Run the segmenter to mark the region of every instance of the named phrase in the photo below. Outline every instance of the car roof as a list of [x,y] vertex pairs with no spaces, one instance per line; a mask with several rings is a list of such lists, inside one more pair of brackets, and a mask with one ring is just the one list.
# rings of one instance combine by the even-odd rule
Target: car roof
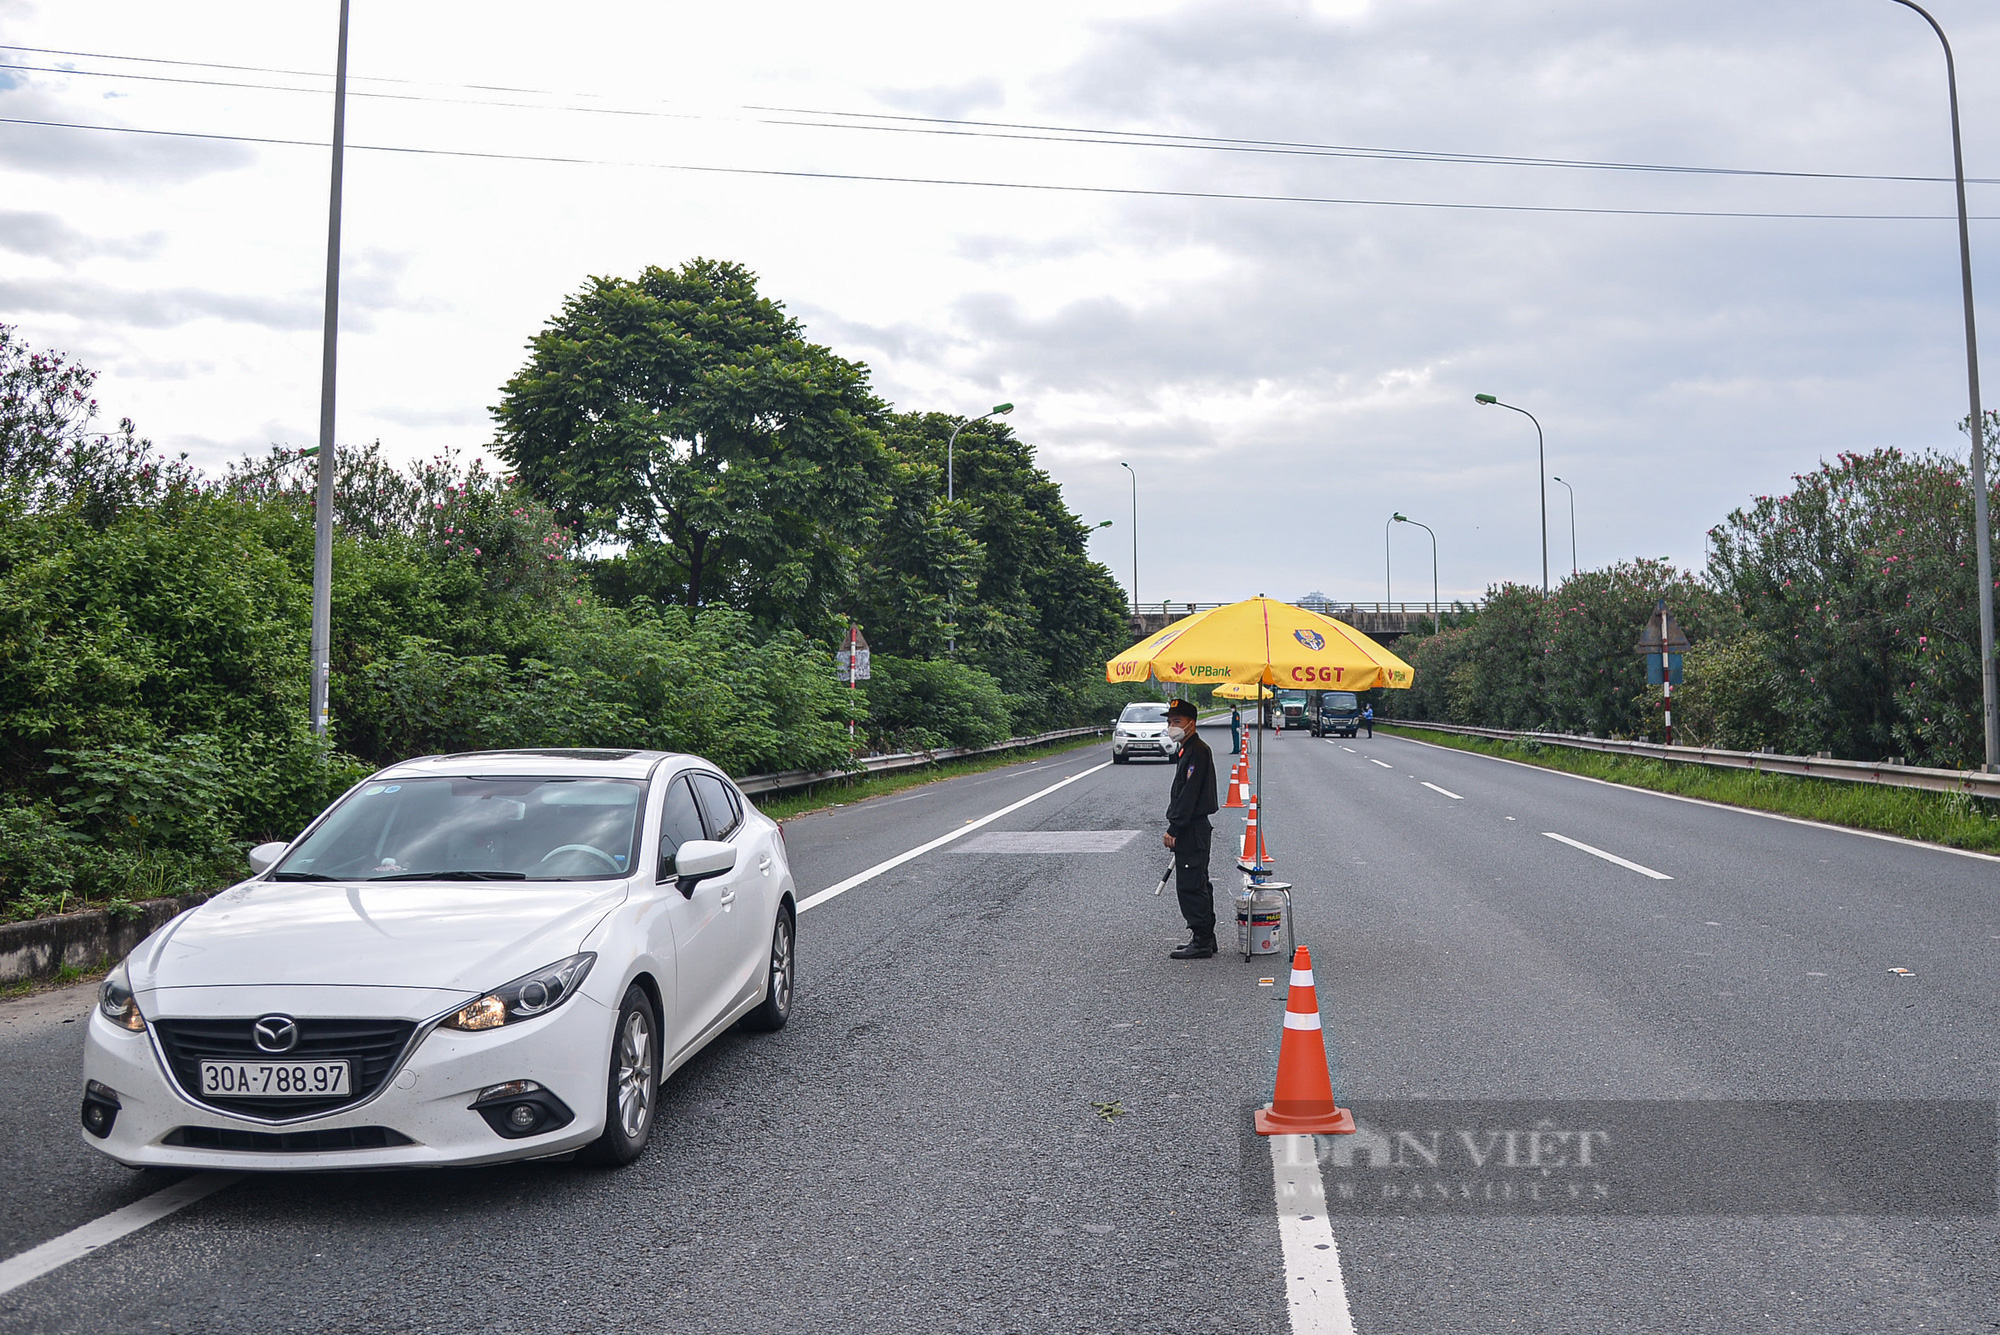
[[686,763],[713,769],[712,763],[691,755],[652,750],[605,748],[549,748],[503,750],[426,756],[398,762],[381,770],[380,775],[402,778],[432,776],[465,777],[479,775],[622,778],[645,779],[665,762],[681,762],[667,767],[676,770]]

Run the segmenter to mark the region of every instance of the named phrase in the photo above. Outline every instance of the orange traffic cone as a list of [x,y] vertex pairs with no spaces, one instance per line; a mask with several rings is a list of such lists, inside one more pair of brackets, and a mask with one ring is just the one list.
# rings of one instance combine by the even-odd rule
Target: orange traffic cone
[[1226,785],[1228,790],[1227,799],[1223,804],[1223,808],[1240,808],[1245,806],[1248,792],[1247,763],[1247,749],[1239,757],[1229,774]]
[[1273,1101],[1253,1114],[1257,1135],[1310,1134],[1352,1134],[1356,1129],[1352,1113],[1335,1105],[1308,949],[1300,946],[1293,961]]
[[1256,793],[1251,793],[1250,798],[1239,865],[1245,867],[1270,865],[1272,861],[1265,846],[1258,823],[1258,799]]

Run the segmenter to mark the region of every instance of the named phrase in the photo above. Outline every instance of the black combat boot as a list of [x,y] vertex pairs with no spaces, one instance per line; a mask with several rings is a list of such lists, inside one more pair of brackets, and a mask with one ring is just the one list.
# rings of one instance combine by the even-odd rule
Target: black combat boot
[[1217,953],[1217,943],[1213,935],[1204,936],[1196,935],[1188,942],[1170,952],[1169,958],[1177,960],[1210,958]]

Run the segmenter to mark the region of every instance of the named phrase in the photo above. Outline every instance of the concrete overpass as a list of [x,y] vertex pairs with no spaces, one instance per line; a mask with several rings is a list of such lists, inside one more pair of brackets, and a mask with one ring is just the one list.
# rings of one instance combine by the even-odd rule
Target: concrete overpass
[[[1438,615],[1477,610],[1479,602],[1430,603],[1426,602],[1350,602],[1313,600],[1296,604],[1339,620],[1382,642],[1390,642],[1416,629],[1430,630]],[[1131,639],[1135,642],[1192,613],[1225,605],[1220,603],[1167,602],[1145,605],[1128,613]]]

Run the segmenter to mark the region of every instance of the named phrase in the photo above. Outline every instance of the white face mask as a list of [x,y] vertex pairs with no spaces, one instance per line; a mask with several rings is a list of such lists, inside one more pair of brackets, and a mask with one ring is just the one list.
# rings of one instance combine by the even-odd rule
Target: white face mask
[[1167,728],[1167,735],[1177,744],[1184,744],[1189,734],[1184,725],[1178,722],[1170,722]]

